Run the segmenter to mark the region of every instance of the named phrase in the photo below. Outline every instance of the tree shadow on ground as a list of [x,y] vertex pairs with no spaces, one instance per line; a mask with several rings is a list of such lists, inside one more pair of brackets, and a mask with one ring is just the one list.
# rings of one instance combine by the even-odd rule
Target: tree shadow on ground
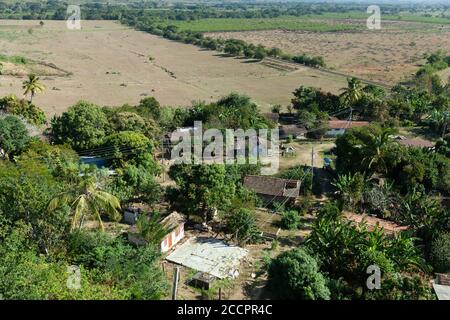
[[254,281],[248,282],[243,286],[243,290],[246,296],[250,298],[252,300],[270,300],[272,297],[269,290],[267,288],[267,280],[262,278],[258,278],[260,279],[255,279]]

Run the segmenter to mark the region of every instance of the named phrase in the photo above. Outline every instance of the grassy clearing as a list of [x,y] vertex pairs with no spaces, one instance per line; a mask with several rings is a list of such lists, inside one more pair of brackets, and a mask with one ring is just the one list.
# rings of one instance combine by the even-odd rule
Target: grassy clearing
[[[344,19],[363,20],[367,19],[371,15],[364,12],[349,12],[345,13],[328,13],[313,15],[306,15],[301,17],[287,16],[272,18],[212,18],[189,21],[168,21],[167,24],[176,25],[181,31],[208,32],[245,31],[260,30],[273,30],[277,29],[292,30],[300,30],[316,32],[334,32],[352,30],[357,30],[363,27],[363,25],[343,23],[340,23],[334,20]],[[450,24],[450,19],[433,16],[425,16],[415,15],[408,13],[402,13],[398,15],[382,15],[383,20],[441,24]]]
[[[381,12],[381,18],[384,20],[405,21],[414,22],[430,23],[441,24],[450,24],[450,19],[441,17],[433,16],[424,16],[415,14],[407,13],[401,13],[397,15],[386,15]],[[316,19],[366,19],[371,15],[364,12],[354,11],[356,12],[334,13],[328,13],[313,15],[306,15],[305,18]]]
[[184,31],[205,32],[234,31],[265,30],[279,29],[294,30],[300,30],[320,32],[332,32],[350,30],[356,30],[358,27],[354,25],[330,23],[332,21],[311,21],[307,18],[286,16],[287,17],[267,18],[225,18],[227,19],[216,18],[204,19],[192,21],[171,21],[168,23],[176,26]]
[[25,65],[29,63],[28,59],[22,56],[17,55],[9,56],[2,54],[0,54],[0,62],[9,62],[18,65]]

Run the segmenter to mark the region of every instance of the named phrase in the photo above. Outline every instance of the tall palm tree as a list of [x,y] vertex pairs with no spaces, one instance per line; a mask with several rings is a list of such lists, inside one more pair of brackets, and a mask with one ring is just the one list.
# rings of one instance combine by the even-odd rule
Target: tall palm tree
[[61,194],[50,201],[48,206],[48,210],[54,210],[64,205],[68,205],[71,207],[72,215],[71,230],[77,229],[81,229],[86,216],[91,216],[98,221],[100,230],[104,230],[104,228],[100,214],[105,212],[113,221],[118,221],[121,216],[119,212],[120,208],[120,202],[116,197],[104,191],[99,190],[93,177],[85,175],[77,186],[70,190]]
[[371,134],[371,142],[363,146],[363,151],[364,157],[362,162],[366,169],[370,171],[375,171],[380,170],[385,174],[387,169],[386,167],[385,158],[385,152],[390,143],[393,132],[392,128],[384,128],[381,134]]
[[44,91],[45,90],[45,86],[39,82],[40,78],[34,74],[30,74],[27,78],[29,79],[23,82],[24,95],[26,95],[30,94],[30,105],[32,102],[33,98],[36,94]]
[[349,78],[348,80],[347,78],[348,86],[345,88],[341,88],[341,91],[343,91],[340,96],[341,102],[342,103],[346,106],[350,106],[357,102],[363,97],[364,93],[362,82],[359,79],[355,78]]

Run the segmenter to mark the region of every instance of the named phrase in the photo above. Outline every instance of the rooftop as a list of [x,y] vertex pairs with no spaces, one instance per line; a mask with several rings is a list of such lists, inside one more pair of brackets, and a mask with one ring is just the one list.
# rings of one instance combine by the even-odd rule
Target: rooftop
[[244,178],[244,186],[248,189],[260,194],[276,196],[280,196],[291,197],[293,198],[298,197],[300,188],[300,180],[290,180],[265,176],[253,176],[251,175]]
[[164,225],[168,227],[175,227],[185,222],[185,220],[184,216],[179,213],[175,211],[174,211],[163,219],[161,222]]
[[226,242],[212,238],[197,237],[189,239],[170,254],[165,260],[199,271],[206,273],[221,279],[232,277],[236,277],[241,260],[248,255],[248,250],[235,246],[228,245]]
[[360,127],[369,125],[369,122],[367,121],[357,121],[337,120],[330,120],[328,124],[328,127],[331,129],[344,129],[356,127]]
[[307,132],[306,128],[296,125],[281,125],[280,127],[279,125],[280,136],[295,135],[303,134]]

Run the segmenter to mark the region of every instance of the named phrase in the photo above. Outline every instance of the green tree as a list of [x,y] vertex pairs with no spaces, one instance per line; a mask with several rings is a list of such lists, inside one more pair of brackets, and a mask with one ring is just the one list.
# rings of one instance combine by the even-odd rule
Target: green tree
[[30,74],[28,77],[28,80],[24,81],[23,84],[24,94],[25,96],[29,94],[30,94],[30,105],[32,102],[33,98],[36,94],[44,91],[45,90],[45,86],[39,82],[40,78],[34,74]]
[[171,226],[166,226],[161,223],[161,216],[159,212],[154,212],[149,217],[145,215],[141,215],[138,219],[136,225],[138,231],[146,242],[155,246],[159,246],[164,238],[171,232],[175,229]]
[[347,79],[348,84],[347,88],[342,88],[341,91],[343,91],[340,97],[342,104],[346,106],[351,106],[353,105],[361,99],[364,94],[362,82],[356,78],[351,78]]
[[46,123],[46,117],[44,112],[39,108],[32,104],[28,101],[24,99],[19,99],[14,95],[10,95],[0,99],[0,110],[4,111],[11,114],[23,117],[30,123],[36,125],[42,125]]
[[233,235],[233,238],[241,245],[248,243],[254,243],[258,242],[261,238],[261,232],[258,228],[256,224],[256,220],[251,210],[245,208],[233,209],[230,214],[226,215],[226,224],[228,232]]
[[229,205],[235,194],[235,185],[227,179],[226,170],[224,165],[215,164],[209,165],[200,165],[178,164],[170,167],[169,176],[177,183],[177,188],[171,202],[182,206],[183,211],[188,215],[188,220],[190,214],[197,214],[203,216],[203,220],[206,224],[210,220],[213,210]]
[[114,167],[119,168],[123,167],[126,164],[132,164],[136,166],[141,166],[145,167],[153,173],[158,172],[157,164],[154,160],[152,153],[153,149],[153,143],[144,135],[142,133],[130,131],[120,131],[122,132],[115,133],[105,138],[104,145],[105,150],[103,154],[99,153],[106,158],[113,157],[113,163]]
[[366,186],[365,177],[358,172],[353,175],[347,174],[339,175],[333,185],[337,190],[337,192],[342,202],[344,207],[353,210],[361,203]]
[[79,184],[72,189],[60,194],[51,200],[48,206],[48,210],[51,211],[56,209],[62,206],[67,205],[71,207],[72,215],[71,230],[80,229],[81,228],[86,217],[92,216],[99,224],[99,229],[104,230],[101,214],[103,213],[107,214],[110,219],[117,222],[121,218],[120,209],[120,202],[116,197],[106,192],[98,189],[94,177],[90,176],[88,172],[85,172],[84,175]]
[[28,238],[39,248],[41,252],[52,255],[64,250],[64,238],[67,233],[69,224],[68,216],[69,212],[69,208],[64,206],[52,211],[47,211],[47,205],[52,198],[62,191],[65,185],[53,177],[51,170],[46,166],[45,162],[37,158],[30,159],[18,159],[17,163],[13,163],[5,161],[0,161],[0,221],[2,215],[7,221],[7,225],[12,225],[22,222],[32,228],[32,237]]
[[70,108],[60,116],[55,116],[51,121],[51,125],[50,134],[52,142],[59,144],[68,144],[76,150],[80,150],[91,149],[99,146],[102,144],[110,129],[110,125],[105,114],[102,112],[101,108],[88,102],[81,101]]
[[147,97],[143,99],[142,99],[137,107],[140,113],[145,116],[148,115],[152,118],[157,121],[160,119],[162,110],[160,103],[153,97]]
[[277,298],[284,299],[315,300],[330,300],[330,292],[326,284],[326,279],[320,272],[317,262],[308,252],[301,248],[297,248],[283,253],[271,261],[268,271],[268,286]]
[[257,46],[255,50],[254,55],[253,57],[258,60],[262,60],[267,57],[267,53],[266,49],[262,46]]
[[281,217],[281,226],[286,229],[291,230],[297,229],[299,225],[300,221],[300,217],[298,212],[295,210],[288,210],[290,211],[286,211],[282,212]]
[[27,130],[24,124],[17,117],[13,116],[8,116],[0,120],[0,158],[8,156],[11,160],[15,156],[19,154],[23,151],[30,140]]

